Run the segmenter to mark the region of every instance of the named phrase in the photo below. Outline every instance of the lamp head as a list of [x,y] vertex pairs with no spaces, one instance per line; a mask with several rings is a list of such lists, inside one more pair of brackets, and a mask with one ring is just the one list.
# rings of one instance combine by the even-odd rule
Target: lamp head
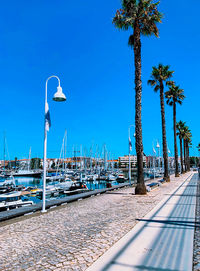
[[64,93],[62,92],[62,88],[60,85],[57,87],[57,91],[54,95],[53,100],[59,102],[66,101],[66,97]]

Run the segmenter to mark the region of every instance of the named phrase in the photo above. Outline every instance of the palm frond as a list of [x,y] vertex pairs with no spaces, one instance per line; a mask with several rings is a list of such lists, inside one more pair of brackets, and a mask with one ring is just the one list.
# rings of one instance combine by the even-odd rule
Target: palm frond
[[156,84],[156,80],[148,80],[148,82],[147,83],[152,86],[155,86]]
[[184,90],[180,88],[181,87],[174,85],[176,84],[171,84],[171,87],[170,85],[169,92],[168,90],[165,94],[165,97],[171,101],[172,101],[181,105],[183,100],[185,99],[185,96],[183,94]]
[[[158,10],[158,6],[160,2],[155,2],[152,0],[122,0],[122,9],[117,10],[117,11],[113,19],[113,23],[118,29],[127,30],[131,27],[134,31],[135,25],[136,20],[139,24],[141,34],[146,35],[152,35],[154,34],[157,38],[159,34],[159,31],[157,27],[157,23],[160,23],[163,16]],[[128,44],[132,46],[132,42]]]
[[128,45],[133,48],[134,46],[134,35],[130,35],[128,42]]
[[[155,81],[156,83],[159,87],[157,89],[156,87],[156,92],[159,88],[160,89],[160,85],[163,84],[164,80],[166,82],[172,77],[173,71],[171,71],[169,70],[170,66],[168,65],[164,66],[164,65],[160,63],[157,67],[154,66],[152,67],[151,80],[150,80],[147,82]],[[156,84],[152,85],[151,84],[149,85],[153,86]],[[172,84],[172,81],[169,82]]]

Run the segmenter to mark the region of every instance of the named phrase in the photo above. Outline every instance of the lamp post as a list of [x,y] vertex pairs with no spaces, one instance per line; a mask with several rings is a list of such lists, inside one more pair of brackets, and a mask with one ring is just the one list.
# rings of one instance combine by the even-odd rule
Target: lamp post
[[154,178],[155,180],[155,165],[156,155],[156,151],[154,147],[154,143],[153,146],[153,166]]
[[[170,157],[168,155],[168,165],[169,175],[170,173],[170,158],[169,160]],[[168,147],[168,154],[172,153],[171,152]]]
[[[135,125],[130,125],[128,129],[129,143],[129,183],[131,187],[131,164],[130,157],[130,153],[132,149],[131,141],[130,136],[130,129],[131,127],[135,127]],[[134,135],[135,137],[135,132]]]
[[158,149],[158,166],[160,172],[160,145],[158,141],[157,142],[156,148]]
[[48,111],[47,94],[47,88],[48,82],[51,78],[55,78],[58,80],[58,84],[57,91],[54,95],[53,100],[59,102],[65,101],[66,99],[65,95],[64,94],[60,85],[60,80],[57,76],[53,75],[54,76],[50,76],[46,81],[45,94],[45,112],[44,131],[44,150],[43,169],[43,196],[42,211],[40,212],[45,213],[46,211],[46,173],[46,162],[47,144],[47,132],[49,127],[46,126],[49,125],[49,122],[47,118]]

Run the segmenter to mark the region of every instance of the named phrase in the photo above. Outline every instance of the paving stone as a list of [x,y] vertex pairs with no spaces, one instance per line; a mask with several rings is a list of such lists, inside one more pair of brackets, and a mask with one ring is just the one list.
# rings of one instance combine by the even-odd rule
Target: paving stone
[[[32,270],[37,271],[46,270],[63,271],[84,271],[109,248],[133,228],[137,222],[136,219],[142,217],[150,211],[157,203],[163,199],[163,196],[179,186],[183,178],[181,177],[176,179],[172,177],[170,183],[165,183],[157,189],[151,191],[147,196],[137,196],[129,194],[134,192],[134,188],[124,188],[109,194],[103,194],[97,197],[88,198],[81,201],[71,203],[66,206],[53,209],[42,215],[34,215],[7,222],[0,226],[0,270],[11,270],[22,271],[26,266],[26,271]],[[184,175],[184,179],[190,174],[188,173]],[[5,269],[5,265],[11,269]]]
[[200,182],[198,182],[197,192],[196,207],[196,223],[197,225],[195,229],[194,239],[194,243],[193,260],[193,271],[200,271],[200,196],[199,198],[200,192]]

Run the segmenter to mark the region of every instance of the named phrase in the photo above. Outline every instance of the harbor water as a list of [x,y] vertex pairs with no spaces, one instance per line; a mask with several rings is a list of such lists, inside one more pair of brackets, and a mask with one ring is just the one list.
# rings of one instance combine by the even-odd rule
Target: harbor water
[[[43,182],[42,178],[28,177],[14,177],[15,185],[18,186],[22,186],[25,188],[31,187],[34,188],[41,188],[41,190],[43,186]],[[94,190],[106,188],[107,182],[104,180],[100,180],[102,181],[92,181],[94,182],[88,181],[84,182],[89,190]],[[25,198],[29,198],[29,200],[31,200],[35,203],[41,202],[42,198],[38,197],[34,194],[33,194],[23,197]],[[55,197],[48,197],[45,199],[50,200],[57,198],[65,197],[68,195],[64,194],[60,194]],[[112,181],[111,183],[111,187],[112,186],[120,184],[116,181]],[[55,184],[58,182],[50,182],[52,183],[47,182],[47,186],[50,184]],[[5,179],[1,177],[0,182],[0,186],[1,184]]]

